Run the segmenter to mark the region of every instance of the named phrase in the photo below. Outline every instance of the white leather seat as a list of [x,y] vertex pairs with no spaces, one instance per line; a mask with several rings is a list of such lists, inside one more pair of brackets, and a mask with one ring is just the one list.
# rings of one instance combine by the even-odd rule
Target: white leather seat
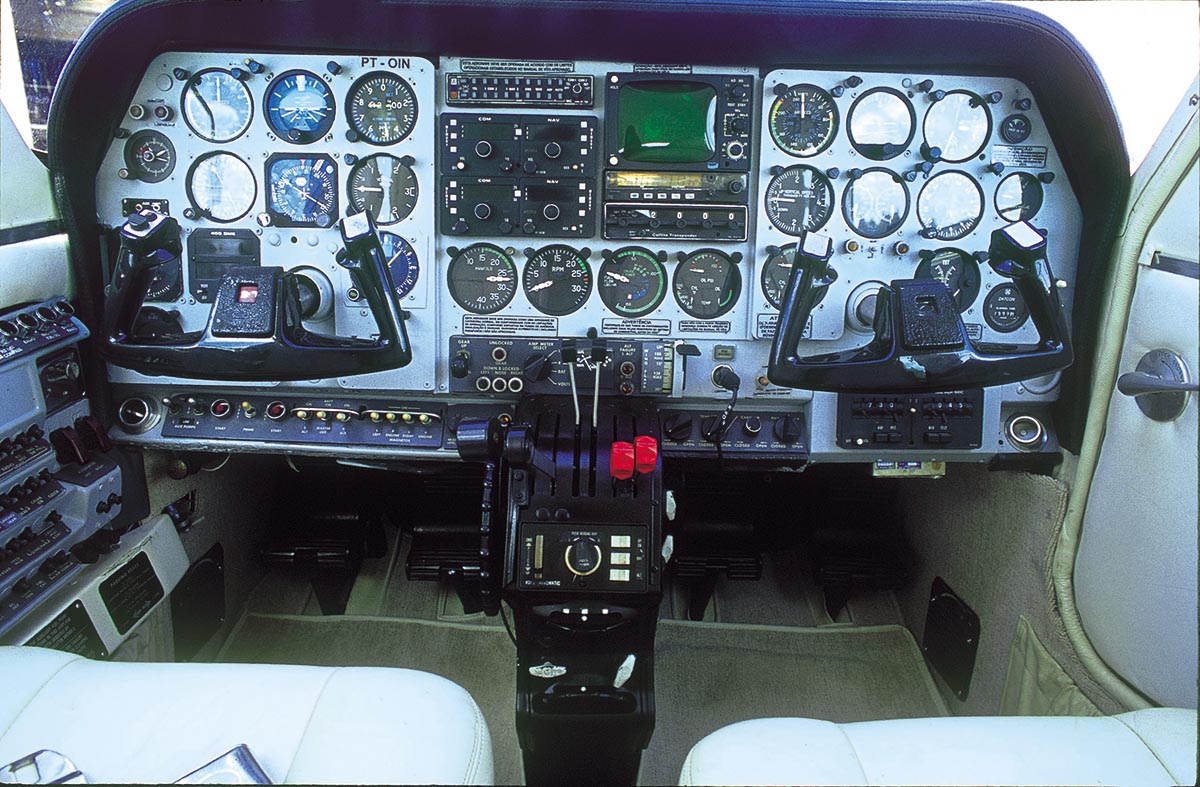
[[54,651],[29,647],[0,647],[0,673],[6,686],[0,693],[0,766],[46,748],[69,758],[90,782],[171,783],[244,742],[272,782],[405,784],[412,783],[492,784],[493,764],[489,730],[475,702],[462,687],[435,675],[403,669],[214,664],[154,664],[97,662]]
[[680,784],[761,785],[794,784],[817,785],[1083,785],[1171,785],[1196,783],[1196,710],[1153,709],[1106,717],[1012,717],[911,719],[842,724],[809,719],[763,719],[737,723],[718,730],[695,745],[684,762]]

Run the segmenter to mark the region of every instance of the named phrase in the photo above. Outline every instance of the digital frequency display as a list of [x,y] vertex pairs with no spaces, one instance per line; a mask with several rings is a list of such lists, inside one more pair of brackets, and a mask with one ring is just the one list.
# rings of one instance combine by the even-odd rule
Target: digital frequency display
[[715,132],[717,108],[717,91],[709,84],[680,80],[645,80],[622,85],[618,93],[617,111],[619,135],[617,152],[628,161],[651,163],[700,163],[710,160],[716,152]]

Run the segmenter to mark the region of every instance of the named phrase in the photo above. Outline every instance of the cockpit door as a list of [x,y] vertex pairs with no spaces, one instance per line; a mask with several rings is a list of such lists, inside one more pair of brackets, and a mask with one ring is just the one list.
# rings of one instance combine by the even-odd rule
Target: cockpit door
[[1200,366],[1198,295],[1200,291],[1200,172],[1198,168],[1200,89],[1194,81],[1164,132],[1134,177],[1129,213],[1117,240],[1113,279],[1108,285],[1108,307],[1096,368],[1091,410],[1064,539],[1066,546],[1078,535],[1074,566],[1074,596],[1084,633],[1094,652],[1104,664],[1153,704],[1193,708],[1197,706],[1197,451]]

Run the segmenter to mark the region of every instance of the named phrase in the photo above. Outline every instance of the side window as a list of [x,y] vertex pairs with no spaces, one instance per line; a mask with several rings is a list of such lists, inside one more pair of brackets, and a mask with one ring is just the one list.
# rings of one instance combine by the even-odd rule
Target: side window
[[0,97],[25,140],[35,151],[46,151],[46,125],[53,91],[71,48],[96,16],[113,4],[114,0],[0,0]]

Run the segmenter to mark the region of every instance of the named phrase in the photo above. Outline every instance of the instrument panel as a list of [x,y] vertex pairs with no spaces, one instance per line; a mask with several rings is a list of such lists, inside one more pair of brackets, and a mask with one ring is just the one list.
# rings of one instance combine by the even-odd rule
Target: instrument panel
[[[711,407],[728,397],[711,376],[723,364],[741,376],[743,405],[807,411],[812,455],[828,460],[860,459],[841,438],[838,396],[777,387],[766,379],[766,364],[800,234],[807,231],[831,238],[836,279],[813,312],[804,342],[812,353],[850,349],[870,340],[879,285],[906,278],[940,280],[949,288],[972,340],[1020,347],[1038,340],[1020,292],[985,263],[991,231],[1021,219],[1047,231],[1066,309],[1072,308],[1081,226],[1080,209],[1030,88],[1008,78],[912,73],[443,58],[169,52],[152,61],[132,98],[96,180],[100,220],[116,228],[135,210],[150,207],[178,218],[185,239],[180,263],[157,274],[147,300],[191,331],[206,325],[220,277],[238,266],[278,266],[303,276],[308,300],[305,327],[324,334],[369,337],[376,328],[347,271],[338,264],[340,218],[365,210],[375,218],[414,349],[412,362],[402,369],[323,380],[237,385],[248,392],[267,387],[308,397],[404,395],[507,402],[536,386],[549,346],[567,337],[592,337],[624,348],[629,375],[603,370],[606,394],[642,395]],[[997,437],[954,450],[988,453],[1022,451],[1004,433],[1013,413],[1038,411],[1056,396],[1056,378],[982,389],[983,434]],[[169,380],[109,366],[113,384],[163,402],[183,391],[240,393],[218,380]]]

